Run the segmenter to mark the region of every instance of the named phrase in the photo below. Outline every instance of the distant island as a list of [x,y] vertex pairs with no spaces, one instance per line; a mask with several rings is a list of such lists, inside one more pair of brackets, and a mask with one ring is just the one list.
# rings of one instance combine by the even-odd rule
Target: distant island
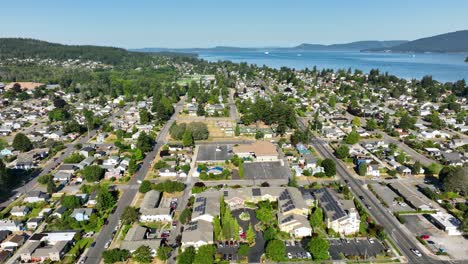
[[365,49],[362,51],[371,52],[402,52],[423,53],[427,52],[440,53],[459,53],[468,52],[468,30],[462,30],[464,31],[459,31],[423,38],[408,42],[399,44],[389,48],[377,48]]
[[468,57],[466,57],[465,60],[465,62],[468,62]]
[[360,41],[348,43],[327,45],[319,44],[313,44],[305,43],[292,47],[253,47],[249,48],[226,46],[218,46],[211,48],[182,48],[178,49],[164,48],[151,48],[133,49],[130,51],[145,52],[183,52],[187,53],[208,52],[263,52],[267,51],[271,52],[278,51],[291,51],[295,52],[300,51],[339,51],[354,50],[358,51],[366,49],[383,49],[388,48],[408,42],[407,40],[372,41]]
[[428,52],[435,53],[461,53],[468,52],[468,30],[464,30],[418,39],[413,41],[401,40],[378,41],[374,40],[366,41],[361,41],[339,44],[333,44],[329,45],[304,43],[293,47],[252,47],[246,48],[242,47],[222,46],[218,46],[210,48],[180,48],[176,49],[170,48],[152,48],[132,49],[131,51],[154,53],[155,52],[168,52],[187,53],[210,52],[272,52],[279,51],[283,52],[318,51],[350,51],[373,52],[417,53],[424,53]]

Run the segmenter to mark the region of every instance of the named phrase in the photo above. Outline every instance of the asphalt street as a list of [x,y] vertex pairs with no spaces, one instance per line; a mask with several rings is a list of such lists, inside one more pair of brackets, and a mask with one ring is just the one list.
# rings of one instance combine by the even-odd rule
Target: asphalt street
[[[96,244],[88,251],[87,258],[85,262],[87,264],[96,264],[100,263],[102,253],[105,249],[105,244],[112,239],[112,233],[117,227],[122,213],[125,207],[130,205],[138,191],[138,188],[127,188],[119,198],[115,212],[109,216],[107,225],[105,225],[99,233],[95,240]],[[128,184],[133,186],[138,184],[138,181],[142,181],[145,177],[147,173],[151,168],[151,163],[155,158],[159,150],[165,143],[165,139],[173,122],[174,122],[178,113],[183,106],[184,100],[182,99],[176,106],[174,114],[161,130],[156,139],[156,143],[153,148],[153,150],[146,155],[139,170],[135,174]]]
[[[379,201],[368,191],[363,187],[363,183],[359,180],[355,179],[341,162],[335,158],[331,150],[328,148],[327,143],[315,137],[311,142],[312,145],[319,154],[325,158],[330,158],[336,161],[337,176],[338,175],[349,183],[347,183],[355,197],[362,196],[366,204],[368,204],[373,208],[369,211],[372,216],[379,224],[383,225],[387,233],[398,246],[401,252],[403,252],[409,263],[444,263],[443,261],[435,259],[425,254],[425,250],[421,249],[420,244],[410,233],[405,231],[401,225],[392,214],[382,207]],[[412,248],[419,248],[422,254],[422,257],[418,257],[409,250]]]

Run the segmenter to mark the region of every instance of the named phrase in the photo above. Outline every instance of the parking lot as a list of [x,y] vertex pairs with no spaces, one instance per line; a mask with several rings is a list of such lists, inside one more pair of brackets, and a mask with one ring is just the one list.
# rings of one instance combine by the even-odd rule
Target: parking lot
[[374,257],[381,253],[385,252],[386,249],[381,242],[376,239],[369,240],[364,238],[365,239],[331,239],[330,242],[330,250],[329,248],[330,255],[333,260],[338,260],[342,259],[342,254],[346,257],[353,256],[360,256],[364,258],[369,258]]
[[198,149],[198,152],[196,160],[198,162],[222,162],[226,160],[227,159],[231,159],[233,155],[232,149],[232,145],[200,145]]
[[399,203],[394,200],[399,197],[401,197],[393,191],[387,186],[379,184],[372,184],[372,187],[377,194],[378,194],[380,198],[384,200],[386,204],[387,204],[392,212],[407,211],[414,211],[414,209],[405,203]]
[[287,165],[281,166],[281,162],[247,162],[243,164],[244,168],[245,179],[256,180],[280,179],[284,179],[288,178],[290,172]]
[[405,222],[405,226],[416,236],[420,237],[423,235],[427,235],[430,237],[427,241],[429,247],[433,252],[437,252],[441,248],[445,249],[450,256],[455,259],[464,259],[468,254],[468,241],[461,236],[448,236],[444,231],[439,229],[435,226],[427,219],[421,215],[404,215]]
[[285,241],[286,251],[287,257],[290,259],[310,259],[311,257],[310,253],[305,249],[306,247],[300,242],[302,241]]

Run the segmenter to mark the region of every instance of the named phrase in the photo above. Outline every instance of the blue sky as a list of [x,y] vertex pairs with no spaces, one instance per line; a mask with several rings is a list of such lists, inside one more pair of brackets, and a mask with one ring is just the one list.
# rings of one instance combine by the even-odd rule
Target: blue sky
[[154,47],[210,47],[218,45],[243,46],[292,46],[302,43],[319,43],[323,44],[340,43],[362,40],[377,40],[414,39],[459,30],[468,29],[468,1],[464,0],[441,1],[437,0],[394,0],[390,1],[370,0],[326,0],[291,0],[285,1],[241,0],[231,1],[175,0],[171,1],[147,0],[82,0],[78,1],[56,0],[17,0],[1,3],[0,37],[26,37],[68,44],[85,44],[108,45],[129,48]]

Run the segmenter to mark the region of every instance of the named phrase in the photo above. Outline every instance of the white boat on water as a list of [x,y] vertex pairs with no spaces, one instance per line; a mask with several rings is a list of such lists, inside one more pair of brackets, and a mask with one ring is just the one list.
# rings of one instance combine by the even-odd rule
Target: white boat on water
[[267,51],[264,52],[265,55],[269,55],[269,52]]

